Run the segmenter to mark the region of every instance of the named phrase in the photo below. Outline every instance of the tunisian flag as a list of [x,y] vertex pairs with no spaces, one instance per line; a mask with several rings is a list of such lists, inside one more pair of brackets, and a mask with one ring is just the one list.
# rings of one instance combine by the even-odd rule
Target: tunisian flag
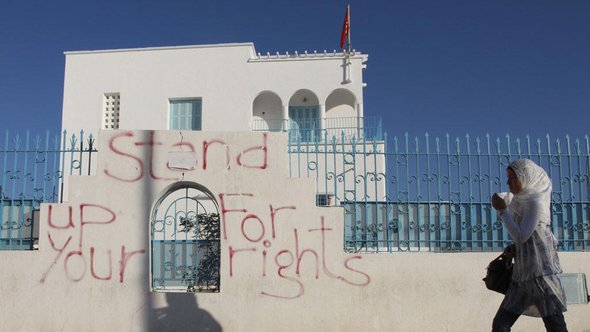
[[340,48],[344,48],[346,38],[349,37],[350,27],[350,18],[349,7],[351,6],[347,6],[344,21],[340,38]]

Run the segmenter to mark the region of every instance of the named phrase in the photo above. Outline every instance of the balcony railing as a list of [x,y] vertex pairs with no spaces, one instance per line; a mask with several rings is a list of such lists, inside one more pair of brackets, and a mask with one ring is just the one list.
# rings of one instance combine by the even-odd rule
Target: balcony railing
[[382,122],[380,117],[340,117],[338,118],[318,118],[296,119],[255,119],[252,123],[252,131],[259,132],[287,132],[291,142],[319,142],[326,138],[330,139],[334,137],[340,140],[343,134],[347,139],[366,140],[383,140]]

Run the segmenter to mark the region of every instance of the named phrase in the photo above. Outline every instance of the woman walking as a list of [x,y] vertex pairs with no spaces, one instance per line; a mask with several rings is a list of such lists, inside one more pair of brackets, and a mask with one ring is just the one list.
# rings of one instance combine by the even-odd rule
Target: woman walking
[[520,315],[541,317],[548,331],[567,331],[563,313],[566,309],[566,298],[558,275],[562,272],[556,248],[557,242],[550,229],[550,205],[552,185],[546,172],[532,161],[527,159],[520,159],[512,162],[507,169],[508,184],[512,199],[506,201],[495,193],[492,198],[492,206],[496,209],[514,243],[504,253],[510,257],[514,257],[514,265],[512,281],[508,290],[493,321],[492,332],[509,331]]

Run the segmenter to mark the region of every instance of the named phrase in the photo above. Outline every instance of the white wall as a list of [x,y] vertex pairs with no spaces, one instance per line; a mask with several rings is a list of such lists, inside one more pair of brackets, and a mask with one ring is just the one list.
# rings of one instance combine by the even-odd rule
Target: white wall
[[[463,253],[449,254],[419,253],[343,254],[342,231],[343,211],[339,208],[321,208],[314,205],[315,183],[306,179],[287,178],[286,137],[281,134],[267,134],[267,145],[261,133],[193,132],[174,132],[102,131],[100,140],[97,176],[72,178],[68,203],[42,205],[39,251],[18,252],[0,251],[3,267],[0,271],[0,331],[171,331],[209,327],[213,330],[246,331],[487,331],[502,297],[486,290],[481,279],[488,263],[496,253]],[[227,212],[224,220],[227,237],[222,239],[221,266],[221,292],[208,294],[166,294],[149,292],[149,216],[154,203],[172,183],[180,180],[198,183],[208,188],[219,200],[221,194],[249,194],[225,199],[226,210],[246,209],[247,213],[258,215],[263,224],[240,224],[246,213]],[[196,170],[180,172],[167,169],[168,152],[181,150],[176,144],[182,140],[185,151],[192,145],[197,155]],[[571,306],[565,315],[570,331],[584,331],[590,329],[586,305]],[[590,273],[590,256],[586,253],[561,253],[564,271]],[[522,317],[513,331],[544,331],[541,320]],[[225,141],[230,157],[229,170],[226,166],[226,154],[221,145],[212,145],[207,156],[207,168],[203,169],[203,141]],[[269,206],[289,207],[276,215],[273,239]],[[230,265],[229,247],[250,250],[237,253]],[[297,265],[288,257],[303,255],[298,275]],[[246,236],[263,235],[260,241],[247,241]],[[242,164],[252,168],[240,167],[236,158],[243,151]],[[266,166],[264,150],[258,146],[266,146]]]

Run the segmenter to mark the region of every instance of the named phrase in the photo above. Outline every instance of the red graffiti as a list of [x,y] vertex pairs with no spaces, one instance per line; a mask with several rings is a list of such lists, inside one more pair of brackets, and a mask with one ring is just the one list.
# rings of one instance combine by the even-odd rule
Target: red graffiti
[[276,239],[276,216],[279,211],[284,210],[291,209],[289,210],[294,210],[297,208],[294,206],[284,206],[276,208],[275,208],[271,205],[269,206],[270,210],[271,225],[272,235],[272,239]]
[[[79,219],[77,223],[74,217],[74,206],[67,205],[67,217],[56,213],[53,205],[48,205],[48,226],[56,232],[68,237],[61,246],[57,246],[51,231],[46,232],[51,248],[58,253],[41,277],[40,282],[44,283],[51,272],[61,259],[63,263],[64,272],[67,279],[73,282],[78,282],[86,278],[88,268],[93,279],[105,281],[112,280],[113,262],[110,248],[105,251],[107,255],[101,254],[101,264],[97,264],[97,247],[91,246],[87,251],[85,247],[85,229],[91,226],[98,227],[104,227],[116,222],[116,214],[109,208],[97,204],[83,203],[77,207],[79,211]],[[145,253],[144,248],[128,252],[125,245],[121,245],[121,251],[119,269],[119,282],[123,283],[125,279],[125,269],[132,256]],[[69,249],[69,245],[76,234],[78,238],[78,247]],[[60,217],[67,222],[56,223],[55,219]],[[103,266],[101,275],[97,271],[97,265]],[[88,217],[91,212],[94,218]],[[79,231],[75,232],[77,227]]]
[[118,176],[111,174],[108,169],[104,169],[104,174],[110,177],[121,181],[128,182],[135,182],[139,180],[143,177],[144,173],[144,166],[141,158],[135,156],[131,154],[123,152],[115,147],[115,141],[122,137],[132,137],[135,135],[131,132],[122,132],[111,137],[109,144],[109,149],[117,155],[123,156],[128,158],[136,162],[137,164],[138,173],[136,177],[130,178],[122,178]]
[[[83,254],[81,251],[72,251],[70,252],[69,252],[65,259],[64,264],[64,269],[66,274],[71,281],[77,282],[81,280],[84,276],[86,272],[86,263],[84,259]],[[68,266],[69,259],[74,256],[80,257],[82,264],[83,262],[83,267],[82,272],[79,277],[73,277],[71,273],[71,269],[68,268],[69,264]]]
[[[248,168],[253,168],[266,169],[267,165],[268,148],[267,147],[267,133],[263,133],[263,144],[259,146],[255,146],[247,149],[239,153],[236,160],[238,165]],[[263,154],[263,160],[260,165],[254,164],[247,164],[242,162],[242,157],[251,152],[255,152],[260,150]]]
[[[85,226],[91,224],[100,225],[104,225],[112,223],[116,217],[114,212],[108,208],[100,205],[92,204],[83,204],[85,203],[79,205],[80,219],[79,244],[79,248],[81,248],[83,243],[84,235],[83,235]],[[69,221],[67,225],[63,226],[56,225],[53,221],[53,205],[49,205],[48,210],[48,223],[49,227],[56,229],[63,230],[71,228],[75,228],[73,218],[73,210],[72,206],[68,206],[68,219]],[[90,208],[95,209],[95,214],[98,209],[98,213],[103,212],[102,214],[105,215],[105,213],[108,215],[107,220],[87,220],[84,216],[84,210]]]
[[230,157],[229,146],[224,142],[220,140],[213,140],[209,141],[203,141],[203,170],[207,170],[207,159],[208,151],[209,147],[213,144],[218,144],[222,145],[225,151],[226,155],[226,164],[225,168],[229,170],[230,168]]
[[[292,282],[296,284],[297,288],[297,293],[292,295],[280,295],[267,292],[263,290],[261,293],[263,295],[269,296],[277,298],[288,299],[295,299],[302,296],[304,293],[304,287],[303,283],[299,280],[297,278],[285,275],[285,270],[289,268],[294,262],[294,258],[292,253],[288,250],[281,250],[276,254],[275,259],[275,263],[278,268],[277,273],[279,277]],[[289,263],[280,263],[280,257],[286,254],[289,255]]]
[[60,229],[67,229],[71,227],[73,228],[74,226],[72,216],[72,208],[70,205],[69,210],[69,223],[64,226],[54,225],[52,216],[53,206],[49,204],[48,209],[48,224],[51,228]]
[[[192,142],[177,142],[166,148],[163,143],[156,140],[154,131],[149,131],[149,139],[146,141],[137,138],[133,132],[129,131],[117,134],[112,136],[109,142],[109,150],[119,157],[127,159],[136,169],[135,173],[127,176],[120,174],[116,174],[107,168],[103,169],[104,174],[111,178],[125,182],[136,182],[142,179],[146,172],[146,164],[147,166],[147,172],[152,180],[162,180],[166,181],[179,180],[179,178],[173,175],[175,171],[166,165],[165,172],[172,173],[167,176],[155,172],[158,156],[162,155],[172,148],[187,146],[192,152],[196,152]],[[268,166],[268,154],[267,133],[261,133],[262,144],[253,146],[240,151],[232,158],[231,147],[223,141],[218,139],[206,140],[202,141],[202,169],[207,170],[210,164],[209,159],[211,153],[216,152],[220,150],[225,156],[225,163],[224,168],[230,170],[232,161],[235,159],[235,164],[240,167],[250,169],[256,169],[265,170]],[[145,162],[141,156],[145,151],[146,159]],[[211,149],[216,146],[222,147],[220,149]],[[135,147],[139,148],[139,152]]]
[[[80,204],[79,208],[80,212],[80,229],[79,244],[79,248],[81,248],[83,243],[84,235],[83,236],[85,226],[90,224],[99,225],[106,225],[111,223],[115,221],[116,217],[115,213],[111,210],[105,207],[99,205],[93,204]],[[110,214],[110,218],[107,220],[95,220],[91,221],[84,218],[84,208],[96,208],[101,210]],[[71,206],[70,209],[71,212]]]
[[90,251],[90,258],[91,264],[90,262],[91,269],[91,273],[94,278],[98,280],[111,280],[112,276],[112,267],[111,250],[108,250],[108,263],[107,265],[109,269],[108,275],[104,277],[98,276],[98,275],[95,270],[94,266],[95,248],[91,246]]
[[48,238],[50,242],[51,248],[59,252],[49,267],[46,271],[42,276],[40,282],[44,283],[46,278],[49,273],[57,263],[62,254],[72,239],[71,235],[68,239],[60,249],[56,248],[53,240],[50,233],[48,231]]
[[134,144],[137,146],[145,146],[145,145],[149,146],[149,173],[151,178],[155,180],[177,180],[177,178],[175,177],[168,177],[170,178],[162,177],[158,176],[154,174],[154,147],[164,145],[160,142],[158,142],[154,141],[154,131],[150,131],[149,134],[149,141],[147,142],[135,142]]
[[141,254],[145,253],[145,250],[141,249],[129,252],[126,252],[126,250],[125,246],[122,246],[121,249],[120,271],[119,274],[119,282],[122,283],[124,282],[125,270],[129,260],[133,256],[137,254]]
[[[241,228],[242,233],[244,237],[245,238],[249,241],[254,243],[258,242],[264,237],[265,231],[264,224],[261,219],[256,216],[257,215],[250,214],[248,215],[242,219]],[[253,236],[252,237],[247,234],[245,225],[248,220],[255,220],[256,224],[259,228],[259,234],[253,234]]]
[[219,195],[221,206],[221,216],[222,226],[223,238],[227,240],[227,231],[226,233],[227,226],[225,221],[227,213],[244,213],[247,211],[245,208],[239,209],[226,209],[226,197],[251,197],[254,195],[250,193],[233,193],[225,194],[223,193]]
[[[304,260],[306,267],[312,266],[313,278],[318,279],[322,276],[340,281],[353,286],[367,286],[371,280],[370,276],[358,268],[351,266],[352,260],[361,260],[362,256],[356,255],[337,262],[329,259],[328,250],[326,244],[333,229],[327,226],[323,216],[319,218],[319,227],[301,230],[297,225],[289,225],[284,222],[277,223],[279,210],[283,213],[296,210],[296,206],[283,206],[276,208],[270,203],[269,208],[270,232],[263,218],[247,209],[247,201],[255,196],[251,193],[224,193],[219,195],[221,206],[221,219],[223,230],[223,237],[231,243],[239,242],[248,244],[238,248],[234,245],[228,246],[229,258],[228,262],[230,278],[237,275],[236,267],[245,260],[249,262],[260,260],[261,274],[263,278],[276,276],[286,282],[285,288],[280,291],[265,289],[261,289],[261,294],[267,296],[286,299],[294,299],[302,296],[305,292],[305,286],[301,278],[303,274],[302,267]],[[272,240],[289,234],[293,236],[280,243],[289,243],[285,246],[273,248]],[[301,239],[304,235],[306,243],[317,243],[313,247],[301,245]],[[278,232],[277,228],[283,228],[283,232]],[[276,274],[267,273],[274,270]],[[291,231],[285,232],[285,228]],[[248,268],[253,266],[249,263]]]

